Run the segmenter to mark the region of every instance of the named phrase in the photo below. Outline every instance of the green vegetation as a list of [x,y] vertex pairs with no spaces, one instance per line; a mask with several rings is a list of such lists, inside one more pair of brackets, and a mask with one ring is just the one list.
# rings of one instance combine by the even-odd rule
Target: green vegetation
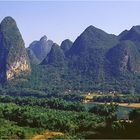
[[17,125],[26,127],[37,128],[41,128],[45,130],[47,129],[57,131],[61,131],[69,134],[73,136],[78,134],[83,131],[88,131],[93,130],[99,125],[96,125],[104,120],[104,119],[98,116],[98,117],[92,114],[87,112],[83,112],[79,113],[75,112],[63,111],[47,109],[40,107],[33,107],[27,106],[21,107],[14,104],[0,104],[1,116],[2,116],[7,120],[13,121],[17,123]]
[[63,50],[60,48],[61,47],[56,44],[53,44],[53,45],[50,52],[47,56],[42,62],[41,64],[46,65],[48,64],[53,66],[57,68],[57,67],[64,68],[66,64],[65,63],[65,59],[64,61],[65,57]]
[[38,106],[46,108],[57,109],[61,110],[74,111],[81,112],[79,111],[84,111],[86,110],[83,104],[79,102],[70,102],[69,100],[69,102],[62,99],[56,98],[48,98],[50,99],[46,98],[41,99],[34,97],[23,97],[25,98],[18,97],[14,98],[9,96],[1,96],[0,98],[0,102],[5,103],[14,103],[21,106],[28,105],[34,107],[34,106]]
[[34,106],[28,105],[20,106],[13,103],[1,103],[0,106],[0,122],[3,123],[0,127],[0,133],[2,133],[1,138],[31,138],[32,136],[42,132],[46,130],[54,131],[58,131],[64,133],[65,136],[59,137],[62,138],[91,138],[89,139],[98,138],[138,138],[140,137],[139,133],[136,133],[139,129],[138,123],[139,119],[139,110],[137,111],[132,111],[130,114],[130,120],[132,121],[121,121],[117,120],[116,115],[117,106],[112,104],[103,106],[104,105],[98,105],[88,110],[93,113],[91,113],[83,111],[81,112],[69,111],[65,111],[46,108],[38,106]]
[[[85,109],[84,105],[82,105],[84,98],[82,95],[84,90],[90,86],[94,86],[87,80],[85,84],[78,80],[82,79],[79,75],[75,76],[74,73],[68,73],[63,69],[59,68],[55,68],[50,65],[45,66],[41,65],[37,66],[32,66],[32,71],[31,75],[27,76],[20,76],[19,79],[15,79],[11,81],[2,87],[0,89],[1,97],[0,95],[1,108],[0,106],[1,113],[6,125],[6,121],[9,121],[9,124],[14,122],[13,133],[9,134],[9,138],[13,136],[23,138],[29,138],[38,133],[43,132],[47,130],[54,131],[59,131],[65,134],[64,138],[83,138],[88,139],[99,138],[140,138],[139,134],[134,136],[135,133],[131,133],[128,131],[138,130],[132,126],[136,124],[134,124],[126,121],[122,121],[117,118],[117,107],[113,105],[97,105],[89,110],[88,108]],[[120,99],[125,103],[129,98],[130,103],[133,99],[139,98],[139,96],[134,96],[127,94],[126,95],[117,97],[113,96],[109,97],[97,96],[99,97],[94,96],[93,100],[101,99],[107,102],[108,98],[112,100]],[[18,135],[18,130],[22,131],[22,136]],[[3,137],[8,135],[7,132],[3,133]],[[95,86],[94,88],[86,89],[89,90],[95,90]],[[1,131],[5,128],[1,127],[0,129]],[[79,85],[75,84],[79,82]],[[30,127],[30,131],[28,130]]]
[[[135,41],[139,41],[135,33],[138,33],[139,38],[139,28],[132,30],[134,34],[130,37],[131,30],[123,34],[118,37],[114,35],[108,34],[103,31],[92,26],[90,26],[78,37],[74,43],[67,40],[63,43],[61,47],[56,44],[53,44],[51,50],[43,61],[38,65],[32,65],[32,70],[31,74],[23,73],[4,84],[4,80],[0,81],[2,84],[0,88],[0,139],[29,139],[35,136],[39,133],[52,132],[58,132],[65,135],[56,138],[74,139],[115,138],[140,138],[139,129],[140,131],[140,109],[135,109],[131,108],[130,113],[126,112],[129,118],[119,118],[118,115],[119,107],[116,103],[140,103],[140,95],[134,93],[140,91],[140,59],[139,48],[140,43]],[[0,77],[6,78],[6,73],[7,67],[22,57],[26,58],[27,53],[24,47],[24,43],[15,22],[11,17],[7,17],[2,22],[0,26],[0,35],[2,35],[0,42],[2,49],[0,56],[4,56],[1,61]],[[86,108],[83,102],[88,100],[90,100],[83,96],[83,93],[91,93],[97,90],[101,96],[96,95],[89,101],[105,103],[106,104],[96,104],[90,108]],[[123,96],[118,95],[114,93],[124,93]],[[101,94],[110,92],[112,94]],[[46,40],[46,37],[41,39]]]
[[[30,89],[47,92],[48,93],[60,93],[69,92],[78,94],[81,92],[92,92],[100,90],[105,92],[114,91],[114,90],[121,93],[133,93],[135,90],[133,86],[135,84],[133,80],[133,82],[130,80],[134,77],[123,77],[121,80],[121,82],[119,82],[114,79],[110,79],[110,83],[95,82],[92,78],[93,77],[87,77],[78,73],[73,70],[67,69],[68,68],[63,69],[63,67],[55,67],[51,65],[33,65],[32,67],[32,71],[31,75],[26,76],[20,75],[19,79],[16,79],[11,82],[8,83],[7,88],[15,87],[15,89],[24,89],[22,88]],[[135,85],[138,90],[139,90],[139,85],[140,81],[135,76],[136,84],[138,85]]]
[[0,117],[0,139],[23,139],[32,137],[35,133],[43,132],[42,131],[42,129],[36,128],[25,127],[21,126],[23,127],[17,125],[17,123],[12,121],[7,120],[4,118]]
[[104,116],[108,118],[110,118],[117,119],[117,115],[116,112],[118,108],[118,105],[117,104],[113,104],[111,103],[110,105],[106,104],[101,104],[97,105],[97,104],[91,108],[90,108],[89,112],[91,112],[100,116]]

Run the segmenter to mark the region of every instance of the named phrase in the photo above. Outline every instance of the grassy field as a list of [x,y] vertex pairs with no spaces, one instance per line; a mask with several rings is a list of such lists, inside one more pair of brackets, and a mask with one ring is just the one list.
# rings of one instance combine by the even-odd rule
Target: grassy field
[[97,96],[95,97],[100,96],[104,96],[98,93],[85,93],[81,95],[84,97],[85,97],[86,100],[90,100],[93,99],[94,96]]
[[[99,93],[93,92],[95,93],[83,93],[82,96],[85,97],[86,100],[91,100],[95,97],[102,96],[114,96],[114,94],[112,93]],[[123,94],[117,93],[118,96],[125,96]]]

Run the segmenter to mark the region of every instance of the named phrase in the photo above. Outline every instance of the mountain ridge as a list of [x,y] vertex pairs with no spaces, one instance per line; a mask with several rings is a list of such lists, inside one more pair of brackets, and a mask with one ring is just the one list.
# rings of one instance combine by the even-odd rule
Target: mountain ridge
[[[61,47],[61,51],[63,50],[65,56],[63,60],[65,65],[64,69],[67,73],[71,73],[71,75],[79,75],[81,78],[79,82],[86,83],[87,80],[91,81],[91,85],[88,85],[94,87],[98,87],[98,89],[101,89],[106,86],[111,85],[117,82],[122,84],[122,87],[130,84],[131,86],[131,81],[135,76],[140,74],[140,51],[139,46],[140,43],[137,36],[139,36],[139,26],[135,26],[133,27],[129,30],[125,30],[117,36],[112,34],[109,34],[93,26],[89,26],[82,32],[72,44],[72,46],[66,51],[62,48]],[[138,34],[132,34],[129,39],[126,37],[130,37],[128,35],[129,33],[130,35],[133,30],[137,33],[138,31]],[[47,63],[41,63],[41,65],[50,65]],[[118,87],[117,83],[113,88],[118,88]],[[73,77],[74,82],[76,78],[77,77]],[[130,81],[127,80],[128,77],[130,77]],[[49,55],[48,53],[47,59],[49,59]],[[121,80],[126,80],[126,83]],[[60,76],[61,78],[61,73]],[[77,84],[79,83],[74,83]],[[101,86],[104,85],[103,87]]]

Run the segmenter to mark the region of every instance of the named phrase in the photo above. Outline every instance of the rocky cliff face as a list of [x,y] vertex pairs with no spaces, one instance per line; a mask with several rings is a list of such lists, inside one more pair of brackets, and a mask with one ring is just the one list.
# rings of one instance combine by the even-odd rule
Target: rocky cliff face
[[25,57],[23,56],[22,56],[18,58],[15,62],[10,65],[7,65],[7,72],[6,73],[7,79],[13,79],[13,78],[17,76],[15,75],[18,75],[22,72],[28,71],[29,72],[30,71],[30,67],[29,63]]
[[7,80],[12,79],[17,76],[24,72],[24,73],[32,71],[31,70],[30,65],[27,53],[25,47],[24,42],[21,35],[19,30],[14,19],[10,17],[5,17],[7,18],[4,18],[0,25],[0,62],[0,80],[1,82],[5,82]]

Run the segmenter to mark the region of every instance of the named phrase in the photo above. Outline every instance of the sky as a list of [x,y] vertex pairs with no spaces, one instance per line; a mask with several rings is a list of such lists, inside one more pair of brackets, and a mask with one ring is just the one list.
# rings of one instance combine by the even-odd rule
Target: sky
[[121,32],[126,29],[130,29],[133,25],[140,25],[140,1],[136,0],[132,0],[126,1],[128,0],[120,1],[111,0],[105,1],[107,0],[101,1],[102,0],[96,1],[92,0],[88,1],[61,1],[56,1],[13,1],[0,1],[0,22],[5,16],[10,16],[15,19],[25,42],[26,47],[28,47],[30,43],[35,40],[39,40],[42,36],[46,35],[50,39],[59,44],[64,40],[68,38],[73,41],[89,26],[92,25],[105,31],[109,33],[118,35]]

